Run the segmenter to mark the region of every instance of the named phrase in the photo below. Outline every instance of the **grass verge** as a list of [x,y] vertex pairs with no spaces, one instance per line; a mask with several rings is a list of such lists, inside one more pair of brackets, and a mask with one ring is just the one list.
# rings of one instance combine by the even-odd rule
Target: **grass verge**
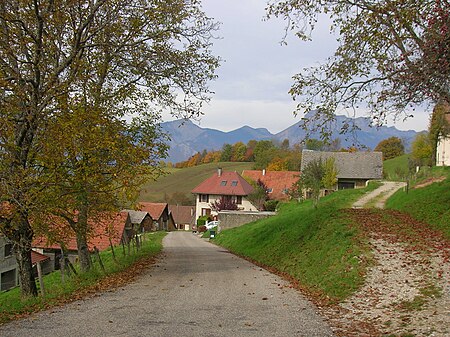
[[406,213],[418,220],[423,221],[429,224],[435,229],[441,231],[449,240],[450,238],[450,186],[450,167],[444,168],[433,168],[432,176],[443,176],[447,177],[444,181],[436,182],[424,187],[414,189],[410,189],[407,193],[401,190],[397,191],[386,203],[386,208],[398,210]]
[[246,225],[221,232],[214,241],[218,244],[225,247],[235,253],[250,259],[261,265],[272,268],[280,273],[285,273],[300,283],[302,288],[312,294],[316,298],[330,303],[342,300],[354,292],[363,283],[363,276],[369,260],[369,249],[363,236],[358,227],[350,224],[350,217],[341,210],[347,207],[369,190],[374,189],[377,185],[369,185],[367,189],[338,191],[320,200],[318,209],[314,209],[309,201],[300,204],[292,203],[282,205],[277,216],[257,221]]
[[30,313],[62,304],[88,296],[97,292],[121,286],[134,279],[147,266],[151,264],[153,259],[162,250],[162,240],[166,233],[160,232],[147,234],[141,249],[133,254],[127,255],[122,255],[122,250],[119,246],[115,250],[117,262],[114,261],[112,253],[110,249],[99,254],[105,267],[105,272],[102,271],[96,262],[91,271],[70,277],[65,276],[65,282],[62,283],[60,271],[56,271],[44,276],[44,282],[46,293],[45,297],[39,296],[35,298],[21,298],[20,288],[15,288],[5,292],[0,293],[0,324],[7,322],[13,319],[25,316]]

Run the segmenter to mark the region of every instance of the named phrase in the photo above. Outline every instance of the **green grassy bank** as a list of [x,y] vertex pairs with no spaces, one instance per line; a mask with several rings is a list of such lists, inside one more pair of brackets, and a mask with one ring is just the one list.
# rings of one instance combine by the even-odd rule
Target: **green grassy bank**
[[352,225],[349,217],[341,210],[347,207],[369,189],[373,189],[377,185],[371,185],[365,190],[347,190],[334,193],[322,199],[317,209],[313,209],[311,202],[284,204],[276,216],[224,231],[217,236],[215,242],[239,255],[247,257],[259,263],[287,274],[299,281],[310,292],[332,302],[344,299],[357,289],[363,283],[363,276],[367,265],[369,250],[366,246],[366,242],[357,225]]
[[[418,181],[417,188],[411,188],[407,193],[403,191],[399,191],[392,196],[386,203],[386,208],[398,210],[406,213],[410,215],[414,218],[425,222],[429,224],[434,228],[442,232],[446,237],[450,239],[450,167],[434,167],[429,173],[427,178],[423,181]],[[432,184],[420,188],[420,184],[428,181]],[[432,183],[433,179],[439,180],[445,178],[445,180]]]

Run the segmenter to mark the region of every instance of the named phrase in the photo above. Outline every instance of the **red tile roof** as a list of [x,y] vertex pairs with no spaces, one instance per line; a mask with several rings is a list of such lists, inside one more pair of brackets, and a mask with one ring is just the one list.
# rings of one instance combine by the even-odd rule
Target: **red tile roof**
[[154,221],[158,221],[160,218],[165,209],[169,205],[166,203],[158,203],[144,202],[140,202],[138,205],[138,210],[148,212]]
[[[111,238],[111,243],[115,246],[120,244],[127,221],[129,216],[127,212],[106,212],[88,222],[93,230],[92,234],[88,240],[89,251],[96,247],[101,251],[106,250],[110,245],[109,239]],[[43,237],[36,237],[33,241],[33,247],[40,248],[60,249],[61,247],[57,242],[49,242],[46,237],[42,236]],[[77,250],[77,246],[75,233],[70,230],[68,235],[64,238],[63,242],[68,250]],[[64,230],[67,226],[64,220],[58,218],[52,226],[55,228],[60,228]]]
[[171,212],[173,217],[176,224],[193,224],[195,221],[195,206],[189,206],[173,205],[169,205],[169,211]]
[[33,250],[31,251],[31,255],[32,263],[33,265],[39,262],[42,262],[47,260],[51,258],[47,256],[39,253]]
[[204,181],[192,190],[192,193],[199,194],[226,195],[245,196],[251,194],[254,190],[252,186],[240,175],[236,172],[217,172],[212,176]]
[[283,171],[249,170],[245,170],[241,173],[244,177],[248,177],[256,182],[259,178],[269,189],[273,189],[271,193],[269,193],[269,198],[275,200],[288,200],[288,195],[286,194],[286,190],[291,188],[294,183],[299,179],[300,172],[294,171]]

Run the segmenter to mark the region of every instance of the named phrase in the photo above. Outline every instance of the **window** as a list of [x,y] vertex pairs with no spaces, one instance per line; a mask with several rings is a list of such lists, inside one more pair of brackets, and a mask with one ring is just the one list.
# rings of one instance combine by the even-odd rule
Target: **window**
[[231,186],[237,186],[238,185],[238,181],[232,181]]
[[202,202],[209,202],[209,195],[205,194],[200,194],[199,197],[199,201]]
[[226,180],[222,180],[224,181],[221,181],[221,186],[226,186],[227,185],[227,181]]
[[201,215],[203,216],[210,215],[211,213],[211,209],[203,208],[201,210]]
[[267,191],[267,193],[272,193],[273,192],[273,188],[268,188]]
[[241,205],[242,203],[242,196],[236,196],[236,204]]
[[4,256],[5,258],[13,255],[13,253],[12,244],[10,243],[6,243],[4,247]]

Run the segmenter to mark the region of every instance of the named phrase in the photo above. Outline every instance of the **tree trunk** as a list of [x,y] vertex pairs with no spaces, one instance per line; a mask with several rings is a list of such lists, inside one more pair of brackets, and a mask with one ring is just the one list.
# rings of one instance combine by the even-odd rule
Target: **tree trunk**
[[37,296],[38,294],[34,276],[32,268],[31,247],[33,235],[33,232],[28,220],[25,216],[22,216],[22,219],[20,219],[19,228],[16,238],[14,242],[16,258],[18,265],[19,278],[21,289],[22,296],[26,297],[31,296]]
[[91,267],[91,262],[89,252],[87,239],[88,227],[88,207],[84,205],[80,207],[76,229],[77,248],[81,271],[84,272],[89,271]]

